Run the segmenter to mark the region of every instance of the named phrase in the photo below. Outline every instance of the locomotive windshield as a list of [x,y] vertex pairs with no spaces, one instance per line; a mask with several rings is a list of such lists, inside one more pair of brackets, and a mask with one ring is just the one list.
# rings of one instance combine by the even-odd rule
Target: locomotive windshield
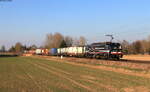
[[118,49],[122,49],[121,45],[118,43],[111,43],[110,45],[111,49],[115,49],[113,50]]
[[116,50],[119,51],[117,50],[122,50],[120,43],[115,43],[107,42],[105,43],[95,43],[91,44],[89,48],[91,51],[95,51],[106,50],[114,50],[112,51]]
[[90,46],[96,50],[103,50],[108,49],[108,45],[107,45],[103,43],[97,43],[93,44]]

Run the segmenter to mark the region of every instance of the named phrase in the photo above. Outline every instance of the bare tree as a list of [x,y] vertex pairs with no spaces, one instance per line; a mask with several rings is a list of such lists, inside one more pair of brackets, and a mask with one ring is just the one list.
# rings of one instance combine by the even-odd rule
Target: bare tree
[[147,40],[147,53],[150,54],[150,35]]
[[66,43],[67,47],[74,45],[73,44],[73,38],[69,36],[66,36],[64,39]]
[[86,45],[87,42],[85,38],[86,37],[80,36],[79,41],[79,45],[82,46]]
[[30,49],[33,50],[37,49],[37,47],[34,43],[31,47],[30,45]]
[[143,40],[138,40],[131,43],[129,43],[126,41],[124,39],[123,43],[122,41],[123,51],[127,52],[125,51],[129,52],[126,54],[150,54],[150,35],[147,39]]
[[22,44],[19,42],[17,42],[15,46],[15,51],[18,53],[22,52]]
[[59,48],[61,44],[64,39],[63,35],[59,33],[55,33],[54,35],[52,34],[47,34],[45,43],[45,47],[50,49],[51,48]]
[[141,40],[142,50],[143,55],[144,54],[148,52],[148,47],[149,49],[148,42],[147,40]]
[[5,52],[6,50],[4,45],[3,45],[0,50],[1,52]]
[[54,40],[53,45],[54,43],[54,48],[59,48],[61,44],[64,39],[63,35],[59,33],[55,33],[53,37],[53,42]]
[[8,51],[11,52],[15,52],[15,47],[13,46],[11,47],[10,47]]
[[133,50],[135,53],[136,54],[140,54],[142,51],[142,46],[141,41],[134,41],[136,42],[132,42],[134,43],[132,44],[134,48]]
[[75,46],[79,46],[79,39],[75,38],[73,38],[73,42],[72,45]]
[[53,34],[49,33],[51,34],[47,34],[46,37],[45,46],[46,48],[50,48],[54,47],[53,44]]
[[64,40],[63,40],[60,45],[59,47],[62,48],[67,47],[66,41]]
[[124,39],[121,43],[123,51],[125,54],[129,54],[129,42],[128,42],[125,40]]

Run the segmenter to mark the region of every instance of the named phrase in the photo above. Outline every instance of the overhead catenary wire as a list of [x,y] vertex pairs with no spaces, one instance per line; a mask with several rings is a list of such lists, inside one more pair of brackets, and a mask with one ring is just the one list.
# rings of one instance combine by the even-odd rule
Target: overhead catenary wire
[[[144,34],[150,35],[150,30],[145,30],[147,31],[135,31],[137,32],[133,31],[127,31],[119,32],[115,32],[111,33],[114,37],[115,35],[115,39],[113,39],[119,42],[121,42],[120,38],[119,40],[118,37],[122,36],[120,37],[128,35],[129,37],[129,35],[135,36],[139,36],[137,37],[141,36],[146,35]],[[125,37],[124,41],[126,39]],[[133,34],[134,34],[135,35],[133,35]],[[117,37],[116,38],[116,36],[117,36]]]

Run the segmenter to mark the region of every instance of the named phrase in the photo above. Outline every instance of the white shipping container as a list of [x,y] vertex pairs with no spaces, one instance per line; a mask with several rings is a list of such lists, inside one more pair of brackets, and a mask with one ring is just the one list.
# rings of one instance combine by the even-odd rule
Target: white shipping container
[[77,47],[72,47],[72,54],[76,55],[77,53]]
[[82,54],[85,53],[85,47],[77,47],[77,52],[78,54]]
[[63,48],[60,48],[61,55],[63,52]]
[[71,54],[72,52],[72,47],[68,47],[68,53]]
[[62,54],[73,55],[84,54],[85,52],[85,47],[78,47],[74,46],[74,47],[60,48],[57,49],[58,54]]
[[42,54],[42,49],[36,49],[36,54]]
[[69,49],[67,46],[66,51],[67,54],[69,50]]
[[83,48],[81,47],[77,47],[77,53],[79,54],[83,53]]
[[61,54],[67,53],[66,52],[66,48],[61,48]]
[[61,54],[61,48],[58,48],[57,51],[58,54]]

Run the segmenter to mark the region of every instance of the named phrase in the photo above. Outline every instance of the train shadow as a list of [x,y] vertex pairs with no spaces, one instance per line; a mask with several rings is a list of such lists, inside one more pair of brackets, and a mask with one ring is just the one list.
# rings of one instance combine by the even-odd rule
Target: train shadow
[[150,59],[149,61],[139,60],[132,60],[124,59],[120,59],[119,62],[124,62],[135,63],[148,64],[150,64]]
[[18,55],[0,55],[0,57],[18,57]]

